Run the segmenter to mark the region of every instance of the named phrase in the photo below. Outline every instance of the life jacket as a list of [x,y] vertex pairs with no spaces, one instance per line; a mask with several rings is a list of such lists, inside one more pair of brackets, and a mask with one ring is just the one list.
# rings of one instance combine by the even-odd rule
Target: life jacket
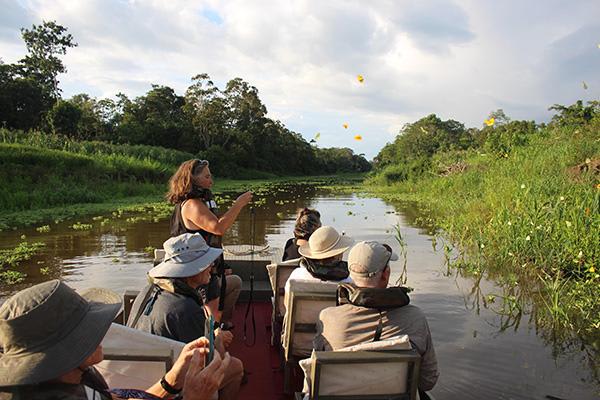
[[336,305],[350,304],[361,307],[376,309],[379,313],[379,319],[377,328],[376,328],[373,341],[379,341],[383,330],[383,313],[388,310],[399,308],[407,305],[411,302],[408,293],[408,288],[400,286],[399,287],[377,288],[363,288],[347,283],[340,283],[337,289]]
[[300,266],[306,268],[310,275],[323,281],[333,281],[338,282],[347,278],[349,274],[347,262],[343,261],[338,261],[328,264],[321,264],[310,259],[302,257],[299,263]]

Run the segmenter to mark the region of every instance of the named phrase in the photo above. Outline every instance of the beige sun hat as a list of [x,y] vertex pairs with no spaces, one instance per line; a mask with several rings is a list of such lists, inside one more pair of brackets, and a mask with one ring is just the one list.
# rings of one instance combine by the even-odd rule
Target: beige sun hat
[[354,240],[348,236],[342,235],[334,228],[330,226],[322,226],[314,231],[308,240],[308,243],[299,247],[298,251],[300,255],[312,259],[326,259],[340,254],[346,251],[354,242]]
[[209,268],[214,261],[223,254],[223,250],[218,248],[209,247],[203,237],[198,233],[193,234],[189,233],[185,233],[171,238],[164,242],[165,257],[163,262],[150,270],[148,274],[153,278],[184,278],[193,276]]
[[78,367],[96,350],[121,307],[121,298],[115,293],[105,289],[89,289],[80,295],[60,280],[52,280],[23,290],[9,298],[0,308],[0,345],[4,353],[0,353],[0,387],[35,384],[55,379]]

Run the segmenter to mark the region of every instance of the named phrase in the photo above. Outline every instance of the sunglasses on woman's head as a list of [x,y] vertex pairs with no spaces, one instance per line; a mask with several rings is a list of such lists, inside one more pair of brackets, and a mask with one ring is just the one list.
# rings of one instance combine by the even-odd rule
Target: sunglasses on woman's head
[[203,168],[204,167],[209,165],[209,161],[207,160],[205,160],[195,159],[194,162],[195,163],[192,169],[192,170],[194,174],[198,172],[198,168],[201,167]]

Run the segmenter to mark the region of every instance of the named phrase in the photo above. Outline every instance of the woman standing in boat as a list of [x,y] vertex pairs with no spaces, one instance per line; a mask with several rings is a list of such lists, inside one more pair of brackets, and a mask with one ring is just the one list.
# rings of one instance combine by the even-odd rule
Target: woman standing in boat
[[[182,163],[169,182],[169,191],[166,196],[168,201],[175,206],[170,225],[171,237],[186,233],[200,233],[211,247],[222,247],[222,237],[236,219],[243,207],[251,201],[252,193],[248,191],[237,198],[229,210],[221,216],[217,216],[217,207],[211,191],[213,181],[208,161],[195,159]],[[217,322],[230,322],[233,310],[241,289],[241,280],[238,276],[230,274],[231,270],[226,270],[224,261],[222,256],[217,262],[209,284],[200,291],[205,302],[207,311]]]

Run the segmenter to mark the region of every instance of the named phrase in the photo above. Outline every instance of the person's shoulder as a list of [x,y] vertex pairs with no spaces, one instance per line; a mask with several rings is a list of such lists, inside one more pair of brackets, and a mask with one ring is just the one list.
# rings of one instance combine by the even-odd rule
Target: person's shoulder
[[412,304],[409,304],[402,307],[399,307],[388,311],[388,314],[395,315],[399,316],[397,318],[405,319],[409,318],[414,321],[418,321],[419,320],[427,322],[426,316],[422,309],[417,306]]

